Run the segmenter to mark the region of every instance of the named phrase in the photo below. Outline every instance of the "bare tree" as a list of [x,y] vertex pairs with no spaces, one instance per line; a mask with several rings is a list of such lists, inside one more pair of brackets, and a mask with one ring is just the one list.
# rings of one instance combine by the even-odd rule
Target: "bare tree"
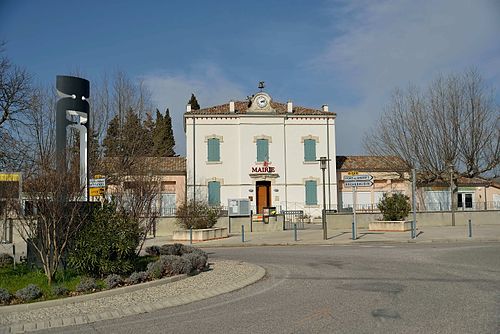
[[[27,71],[11,63],[10,59],[4,56],[0,60],[0,128],[8,121],[20,121],[19,115],[29,108],[30,95],[31,91],[31,79]],[[0,49],[3,49],[4,43],[0,43]]]
[[423,91],[411,85],[407,90],[396,89],[379,123],[364,137],[365,150],[374,155],[391,155],[400,157],[410,166],[424,172],[429,181],[448,178],[450,166],[453,166],[455,173],[466,177],[476,177],[498,169],[500,162],[500,108],[495,103],[494,93],[484,82],[476,70],[469,70],[460,75],[453,75],[438,78],[431,83],[427,90]]
[[140,243],[136,254],[139,254],[149,233],[153,228],[159,216],[159,197],[161,189],[161,179],[152,168],[153,164],[150,158],[143,158],[141,163],[138,158],[133,165],[124,165],[121,158],[108,158],[106,162],[111,188],[111,194],[116,204],[118,209],[127,213],[138,224],[140,232]]
[[75,171],[57,171],[52,168],[44,168],[24,182],[23,196],[35,208],[34,212],[26,212],[20,204],[17,209],[18,222],[17,228],[24,241],[31,245],[40,261],[50,285],[58,268],[73,237],[85,220],[88,214],[85,202],[80,202],[82,191],[78,175]]

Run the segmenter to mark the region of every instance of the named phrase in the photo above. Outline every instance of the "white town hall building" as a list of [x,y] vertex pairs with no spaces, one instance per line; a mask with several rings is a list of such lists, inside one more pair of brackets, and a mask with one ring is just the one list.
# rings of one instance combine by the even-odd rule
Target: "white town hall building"
[[187,172],[187,198],[206,199],[210,205],[228,206],[228,199],[250,199],[251,207],[256,213],[261,213],[265,207],[275,207],[279,210],[302,210],[312,215],[321,215],[323,192],[322,173],[318,159],[326,156],[329,160],[325,174],[325,191],[327,207],[336,208],[337,196],[335,134],[335,122],[336,114],[328,111],[328,106],[324,105],[320,110],[295,106],[291,102],[283,103],[275,102],[265,91],[260,91],[245,101],[231,101],[225,104],[191,111],[191,106],[187,105],[184,122],[186,136]]

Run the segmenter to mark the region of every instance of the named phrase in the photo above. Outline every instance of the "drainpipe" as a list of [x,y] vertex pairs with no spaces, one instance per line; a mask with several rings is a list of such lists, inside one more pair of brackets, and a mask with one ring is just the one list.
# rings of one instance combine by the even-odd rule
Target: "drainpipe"
[[286,130],[286,121],[288,117],[288,115],[284,115],[283,120],[283,126],[284,146],[284,168],[285,188],[285,211],[289,210],[288,209],[287,185],[288,184],[287,179],[287,152],[286,147],[287,149]]

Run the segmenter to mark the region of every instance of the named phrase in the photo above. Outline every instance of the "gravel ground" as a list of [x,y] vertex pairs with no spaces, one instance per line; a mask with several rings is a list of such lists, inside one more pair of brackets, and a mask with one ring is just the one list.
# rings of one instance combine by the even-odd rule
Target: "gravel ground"
[[252,274],[255,270],[254,266],[236,261],[217,261],[210,264],[210,270],[197,275],[163,285],[151,287],[112,296],[102,297],[95,296],[96,298],[88,301],[84,301],[30,310],[12,312],[8,312],[8,309],[0,309],[0,325],[9,325],[17,323],[27,323],[95,314],[117,310],[122,310],[132,307],[163,302],[171,298],[180,298],[193,299],[193,295],[199,295],[206,291],[224,287],[229,282],[238,282],[243,280]]

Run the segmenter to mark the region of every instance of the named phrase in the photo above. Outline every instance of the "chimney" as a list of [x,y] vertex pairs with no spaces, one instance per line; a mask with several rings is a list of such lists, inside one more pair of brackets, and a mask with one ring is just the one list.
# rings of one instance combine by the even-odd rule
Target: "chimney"
[[231,100],[229,103],[229,111],[230,113],[234,113],[235,111],[235,102]]
[[187,104],[186,107],[186,112],[191,112],[191,104]]
[[293,111],[293,105],[292,101],[288,101],[287,104],[287,111],[288,113],[292,113]]
[[326,104],[324,105],[322,105],[322,111],[324,112],[328,112],[329,110],[328,105]]

